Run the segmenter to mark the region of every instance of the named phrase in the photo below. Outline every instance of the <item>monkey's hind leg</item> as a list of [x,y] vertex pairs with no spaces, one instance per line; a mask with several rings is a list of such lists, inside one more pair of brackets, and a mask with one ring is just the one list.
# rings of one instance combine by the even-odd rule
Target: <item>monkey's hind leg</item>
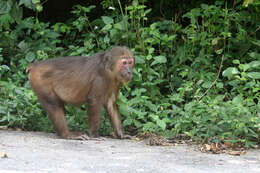
[[38,95],[38,97],[41,103],[45,109],[49,114],[49,116],[54,127],[54,129],[61,138],[79,140],[88,140],[89,138],[86,134],[79,132],[70,132],[68,128],[65,116],[64,109],[64,104],[57,97],[53,96],[46,96]]

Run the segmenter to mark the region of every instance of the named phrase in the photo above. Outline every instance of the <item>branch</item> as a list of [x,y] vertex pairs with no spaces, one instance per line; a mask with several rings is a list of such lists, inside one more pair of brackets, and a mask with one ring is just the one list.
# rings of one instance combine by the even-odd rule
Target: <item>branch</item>
[[211,85],[205,92],[202,96],[199,97],[198,101],[200,101],[209,91],[216,83],[219,78],[221,70],[222,70],[224,58],[224,54],[221,59],[221,61],[217,75],[216,79],[215,80]]

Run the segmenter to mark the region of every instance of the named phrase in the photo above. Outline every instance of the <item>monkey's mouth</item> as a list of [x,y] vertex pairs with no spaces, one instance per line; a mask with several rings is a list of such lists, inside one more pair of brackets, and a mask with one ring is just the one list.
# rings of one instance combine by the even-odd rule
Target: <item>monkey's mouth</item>
[[132,77],[133,76],[128,74],[126,75],[121,74],[122,80],[123,83],[127,83],[131,81]]
[[127,83],[131,81],[131,77],[130,79],[125,79],[124,83]]

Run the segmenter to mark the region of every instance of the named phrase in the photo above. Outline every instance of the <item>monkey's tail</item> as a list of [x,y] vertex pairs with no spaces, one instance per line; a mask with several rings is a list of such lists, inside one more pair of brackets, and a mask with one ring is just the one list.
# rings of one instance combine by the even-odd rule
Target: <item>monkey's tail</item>
[[27,66],[26,73],[29,73],[33,67],[33,64],[31,64],[31,66],[30,64],[28,68]]

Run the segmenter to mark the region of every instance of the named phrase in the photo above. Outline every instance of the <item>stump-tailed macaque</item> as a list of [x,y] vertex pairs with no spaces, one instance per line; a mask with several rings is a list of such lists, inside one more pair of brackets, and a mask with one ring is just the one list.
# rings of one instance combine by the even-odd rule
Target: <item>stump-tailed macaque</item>
[[[127,47],[113,47],[111,50],[102,53],[98,53],[90,57],[65,57],[54,59],[50,59],[34,63],[29,66],[26,71],[29,72],[29,80],[32,88],[44,108],[48,113],[55,130],[60,137],[67,139],[73,139],[86,140],[90,137],[98,137],[98,131],[100,122],[102,106],[104,106],[109,116],[114,129],[114,134],[121,139],[126,137],[122,131],[120,116],[116,103],[119,88],[122,83],[126,83],[130,81],[132,77],[132,73],[135,61],[133,54]],[[73,132],[69,131],[65,118],[64,107],[65,103],[78,105],[82,104],[86,102],[88,106],[89,136],[80,132]]]

